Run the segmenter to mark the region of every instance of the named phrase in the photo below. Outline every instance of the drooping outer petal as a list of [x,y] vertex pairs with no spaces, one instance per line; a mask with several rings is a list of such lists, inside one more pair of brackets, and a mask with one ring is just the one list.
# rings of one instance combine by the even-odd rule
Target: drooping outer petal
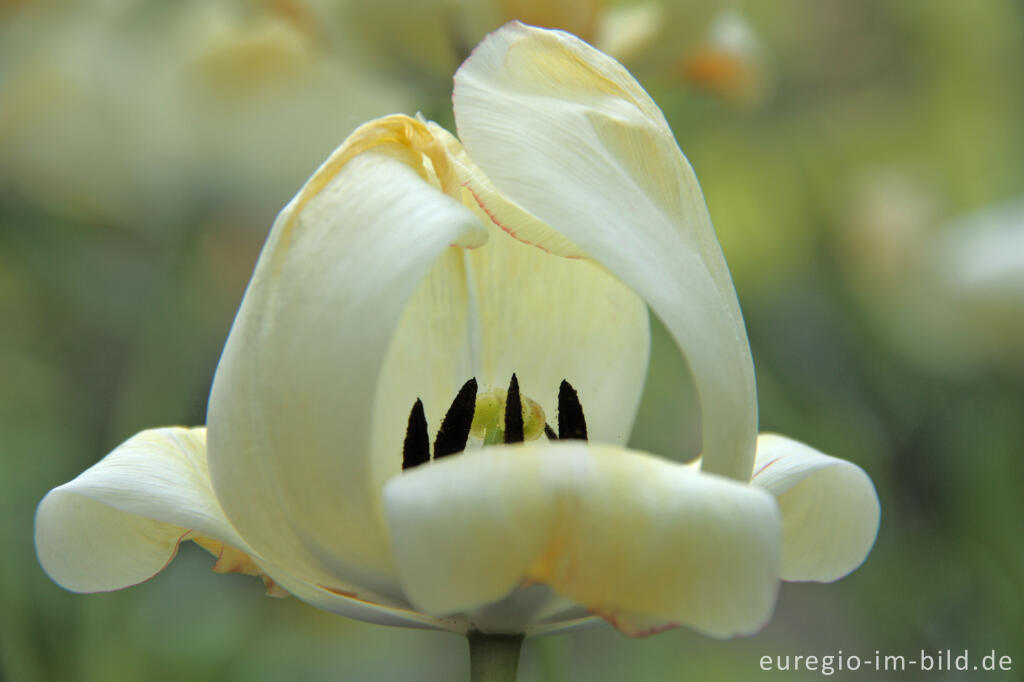
[[[233,557],[252,563],[252,551],[228,521],[213,492],[208,473],[205,428],[168,427],[138,433],[72,481],[51,491],[39,505],[34,530],[39,561],[51,579],[67,589],[79,592],[111,591],[143,582],[162,570],[173,558],[182,539],[194,539],[209,550],[222,543],[231,548]],[[440,619],[412,611],[407,604],[390,603],[371,592],[350,586],[342,594],[302,581],[257,557],[258,571],[291,594],[319,608],[362,620],[381,624],[463,631],[466,626],[457,619]],[[220,569],[234,571],[230,565]]]
[[38,506],[35,525],[36,549],[41,565],[54,581],[71,591],[90,592],[114,590],[142,582],[162,570],[175,554],[179,542],[190,529],[245,551],[247,547],[227,520],[210,486],[205,453],[206,430],[175,427],[144,431],[131,438],[77,478],[49,492]]
[[365,124],[324,164],[277,219],[265,245],[226,344],[212,387],[208,416],[210,468],[215,491],[233,525],[262,556],[303,580],[331,587],[337,577],[384,590],[390,589],[390,555],[378,508],[379,490],[370,484],[370,427],[378,376],[388,343],[406,303],[437,257],[452,244],[479,244],[487,239],[486,230],[472,212],[438,190],[449,175],[446,158],[420,121],[395,116]]
[[664,321],[690,365],[700,397],[703,415],[703,462],[706,470],[747,481],[752,468],[756,430],[756,400],[752,362],[739,305],[696,178],[656,105],[622,65],[569,34],[511,23],[487,37],[456,73],[453,99],[459,135],[472,159],[483,169],[500,191],[559,232],[640,294]]
[[757,454],[752,485],[766,489],[777,497],[782,520],[783,536],[781,577],[785,580],[829,582],[843,577],[861,564],[873,545],[879,525],[880,509],[875,488],[867,474],[859,467],[847,461],[823,454],[806,445],[776,434],[761,434],[757,442]]
[[773,607],[779,566],[779,517],[774,499],[763,491],[655,457],[610,446],[564,443],[501,447],[445,459],[394,477],[385,487],[384,499],[400,583],[415,606],[429,613],[442,614],[468,610],[500,599],[525,580],[546,583],[557,593],[615,621],[616,614],[642,614],[644,620],[688,625],[717,637],[756,631],[767,620]]

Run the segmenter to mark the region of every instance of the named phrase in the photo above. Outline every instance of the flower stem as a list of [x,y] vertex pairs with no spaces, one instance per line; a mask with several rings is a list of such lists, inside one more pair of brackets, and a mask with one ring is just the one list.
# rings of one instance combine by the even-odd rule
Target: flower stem
[[520,634],[516,635],[490,635],[475,630],[468,633],[470,660],[470,682],[516,682],[520,651],[524,636]]

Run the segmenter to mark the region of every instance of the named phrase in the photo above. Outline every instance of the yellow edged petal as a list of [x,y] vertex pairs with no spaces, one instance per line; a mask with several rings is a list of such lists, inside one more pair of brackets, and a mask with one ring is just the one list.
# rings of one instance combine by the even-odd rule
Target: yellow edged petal
[[806,445],[776,434],[761,434],[758,439],[755,473],[750,484],[769,491],[777,497],[782,519],[783,536],[781,577],[785,580],[830,582],[840,578],[857,568],[865,559],[875,541],[880,519],[879,501],[872,481],[861,468],[847,461],[823,454]]
[[564,442],[539,445],[490,448],[430,463],[396,476],[385,486],[384,501],[398,573],[405,593],[419,609],[438,615],[470,610],[501,599],[523,584],[544,583],[558,594],[614,621],[617,615],[637,614],[664,622],[684,624],[716,637],[755,632],[770,618],[777,588],[780,536],[778,512],[773,498],[762,491],[644,454],[613,447]]
[[211,473],[216,493],[233,524],[262,557],[307,582],[338,588],[350,582],[393,593],[388,542],[379,515],[379,487],[372,484],[371,426],[380,372],[388,346],[406,304],[435,261],[455,244],[470,246],[485,242],[488,233],[476,215],[443,192],[455,181],[446,154],[421,121],[394,115],[362,126],[331,156],[279,216],[266,243],[229,336],[213,383],[208,416]]

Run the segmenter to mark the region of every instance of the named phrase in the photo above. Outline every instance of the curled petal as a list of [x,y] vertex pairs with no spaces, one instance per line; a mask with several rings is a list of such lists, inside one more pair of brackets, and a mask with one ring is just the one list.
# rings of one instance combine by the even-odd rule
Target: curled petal
[[181,541],[192,540],[218,557],[212,568],[217,573],[239,573],[261,577],[270,596],[293,595],[317,607],[350,617],[381,624],[464,631],[464,622],[458,619],[441,619],[413,611],[404,601],[390,599],[364,588],[348,585],[334,591],[300,580],[287,571],[262,561],[236,532],[220,508],[211,488],[207,467],[205,429],[172,427],[145,431],[134,436],[74,480],[50,492],[40,504],[36,518],[36,546],[41,565],[55,582],[72,591],[92,592],[116,590],[145,581],[163,569],[174,556]]
[[243,552],[251,551],[226,518],[212,490],[207,469],[205,429],[173,427],[144,431],[132,437],[75,479],[47,493],[37,509],[35,524],[36,549],[41,565],[51,578],[66,589],[78,592],[114,591],[146,580],[162,570],[175,555],[179,542],[193,530]]
[[[379,515],[379,487],[372,485],[371,424],[381,366],[401,313],[419,283],[442,254],[487,241],[487,231],[476,215],[440,190],[455,182],[446,154],[421,122],[395,115],[364,125],[324,164],[278,218],[268,238],[231,331],[213,383],[208,416],[211,473],[216,493],[233,524],[265,559],[308,582],[336,588],[349,581],[388,591],[393,587],[387,541]],[[400,464],[401,443],[391,455]],[[407,417],[411,401],[401,408]]]
[[468,152],[501,192],[559,233],[643,297],[672,333],[694,376],[703,414],[703,464],[706,470],[747,482],[752,468],[756,430],[756,400],[752,360],[735,292],[696,179],[656,104],[620,64],[569,34],[533,28],[514,22],[489,35],[456,73],[453,99],[458,132]]
[[785,580],[831,582],[846,575],[861,564],[873,545],[879,525],[880,509],[876,492],[871,480],[861,468],[847,461],[823,454],[799,442],[774,434],[761,434],[758,439],[755,472],[751,484],[767,490],[777,497],[782,519],[783,540],[781,577]]
[[774,603],[779,565],[779,519],[774,499],[762,491],[654,457],[614,447],[562,442],[541,445],[499,447],[440,460],[394,477],[385,487],[384,500],[398,574],[406,594],[417,608],[438,615],[470,610],[501,599],[524,582],[546,583],[557,594],[600,614],[642,614],[647,618],[688,625],[717,637],[757,631],[770,615]]

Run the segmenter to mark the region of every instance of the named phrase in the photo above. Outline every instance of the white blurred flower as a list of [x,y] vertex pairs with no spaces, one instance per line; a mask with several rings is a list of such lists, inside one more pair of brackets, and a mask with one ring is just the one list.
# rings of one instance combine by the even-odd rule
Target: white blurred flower
[[866,312],[878,320],[886,336],[912,361],[934,372],[958,374],[996,366],[1017,371],[1024,370],[1024,357],[1019,340],[1024,334],[1024,201],[1016,199],[985,207],[955,219],[942,219],[943,207],[935,190],[906,173],[887,171],[873,174],[862,186],[842,235],[847,251],[848,276]]
[[0,30],[0,175],[0,181],[49,210],[74,217],[152,226],[155,216],[180,216],[198,203],[220,197],[274,209],[319,158],[323,148],[335,146],[360,120],[410,106],[402,88],[373,76],[349,52],[344,35],[322,33],[315,11],[302,0],[263,2],[185,0],[168,4],[152,0],[88,1],[77,3],[30,3],[18,9]]

